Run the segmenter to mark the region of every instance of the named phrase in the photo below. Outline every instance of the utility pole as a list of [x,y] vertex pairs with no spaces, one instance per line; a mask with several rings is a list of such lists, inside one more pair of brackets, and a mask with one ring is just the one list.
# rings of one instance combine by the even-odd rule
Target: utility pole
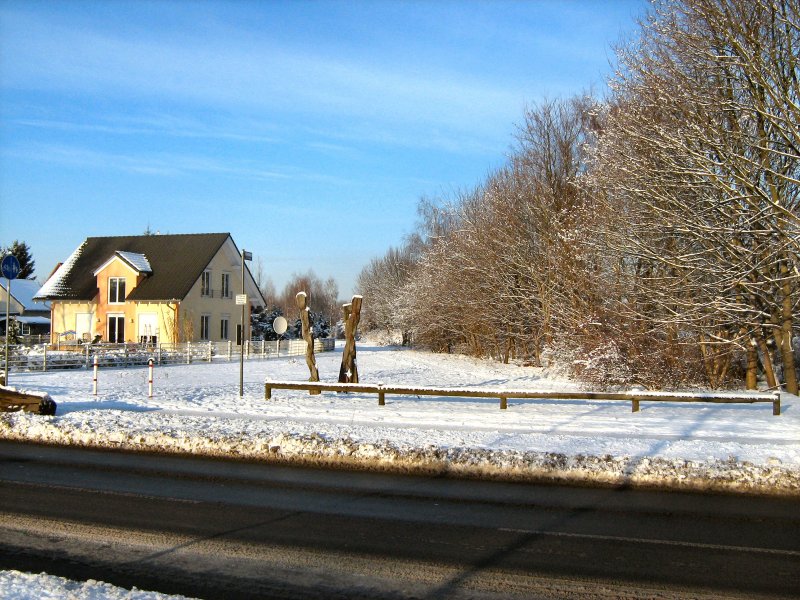
[[252,261],[252,253],[242,249],[241,256],[241,294],[237,297],[236,302],[242,306],[241,323],[240,329],[241,333],[240,338],[240,381],[239,396],[243,398],[244,366],[245,327],[245,309],[248,301],[245,290],[245,274],[246,272],[245,261]]

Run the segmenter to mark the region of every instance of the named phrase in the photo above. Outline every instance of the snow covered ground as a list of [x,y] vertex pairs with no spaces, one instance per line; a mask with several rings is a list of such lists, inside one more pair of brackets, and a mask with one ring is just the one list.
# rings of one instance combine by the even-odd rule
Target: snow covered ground
[[11,600],[160,600],[182,600],[185,596],[171,596],[155,592],[147,592],[136,589],[128,590],[111,585],[107,583],[91,580],[84,582],[79,582],[42,573],[37,575],[15,571],[0,571],[0,598]]
[[[230,456],[252,459],[515,479],[577,481],[794,494],[800,493],[800,399],[784,394],[781,416],[773,416],[771,404],[719,405],[715,404],[643,403],[640,413],[631,413],[630,402],[510,400],[508,410],[500,410],[497,399],[386,396],[386,406],[378,406],[376,395],[324,393],[313,397],[306,392],[274,390],[271,401],[264,400],[264,379],[306,381],[309,372],[302,357],[246,361],[244,397],[240,399],[238,361],[156,367],[153,399],[147,397],[147,368],[100,369],[98,397],[92,396],[92,371],[83,369],[9,374],[11,385],[21,390],[46,392],[59,404],[56,417],[17,413],[0,414],[1,438],[60,444]],[[357,352],[361,382],[455,387],[476,386],[565,390],[579,389],[577,384],[539,369],[394,348],[361,346]],[[322,380],[336,381],[341,351],[317,354]]]

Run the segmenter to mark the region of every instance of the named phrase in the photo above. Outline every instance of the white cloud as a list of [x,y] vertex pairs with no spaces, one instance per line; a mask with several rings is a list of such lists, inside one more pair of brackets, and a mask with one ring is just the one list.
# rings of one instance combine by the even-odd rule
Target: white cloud
[[264,39],[226,37],[194,37],[137,39],[96,29],[72,29],[41,15],[35,16],[20,12],[3,12],[2,85],[6,88],[68,93],[73,95],[174,104],[187,103],[269,116],[276,111],[335,119],[361,119],[395,125],[435,124],[451,132],[471,131],[485,135],[494,130],[498,124],[516,120],[525,98],[524,92],[458,72],[428,69],[330,56],[318,49],[288,48]]
[[172,153],[154,153],[140,154],[99,151],[73,145],[45,144],[29,144],[24,146],[2,149],[3,156],[39,161],[52,162],[83,169],[104,169],[119,170],[133,173],[172,177],[195,173],[212,173],[240,178],[267,180],[298,178],[308,176],[296,168],[288,167],[262,168],[254,161],[247,162],[240,160],[225,160],[196,155]]

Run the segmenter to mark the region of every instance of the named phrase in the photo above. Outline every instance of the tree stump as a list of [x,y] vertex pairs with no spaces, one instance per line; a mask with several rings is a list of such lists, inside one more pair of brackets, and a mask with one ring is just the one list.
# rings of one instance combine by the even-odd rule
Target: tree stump
[[359,383],[356,356],[355,334],[360,320],[360,314],[363,298],[359,295],[354,295],[350,304],[343,305],[343,312],[345,327],[345,343],[338,381],[341,383]]
[[[310,376],[309,381],[315,382],[319,382],[319,375],[315,360],[314,349],[314,340],[310,320],[310,310],[307,304],[307,296],[305,292],[301,291],[296,294],[296,302],[300,311],[300,315],[302,326],[302,335],[307,345],[305,357],[307,365],[310,371]],[[320,390],[311,390],[308,392],[312,395],[320,394]]]

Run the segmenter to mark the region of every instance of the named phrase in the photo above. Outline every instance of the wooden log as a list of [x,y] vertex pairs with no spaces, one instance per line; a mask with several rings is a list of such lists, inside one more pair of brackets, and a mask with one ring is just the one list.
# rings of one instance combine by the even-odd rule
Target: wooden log
[[44,415],[55,415],[56,403],[47,396],[42,396],[22,393],[5,387],[0,387],[0,411],[9,412],[21,411],[36,413]]
[[[306,348],[305,359],[310,372],[310,376],[309,381],[315,382],[319,382],[319,375],[315,360],[314,349],[314,340],[310,322],[310,310],[307,304],[307,296],[305,292],[301,291],[296,294],[296,302],[300,311],[300,315],[302,326],[302,336],[306,343]],[[321,391],[313,389],[309,389],[309,394],[314,395],[318,395]]]

